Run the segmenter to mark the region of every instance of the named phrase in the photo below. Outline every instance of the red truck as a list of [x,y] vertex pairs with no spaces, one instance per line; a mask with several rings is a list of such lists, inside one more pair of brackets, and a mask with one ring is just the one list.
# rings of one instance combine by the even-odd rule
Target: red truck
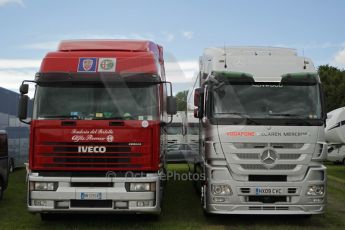
[[36,84],[34,106],[30,128],[27,205],[30,212],[40,213],[42,219],[51,218],[55,213],[84,212],[124,212],[160,214],[164,183],[163,180],[166,172],[165,155],[166,135],[165,126],[171,122],[172,115],[176,113],[176,101],[172,94],[171,82],[166,82],[162,47],[150,41],[116,40],[72,40],[61,42],[56,52],[50,52],[44,58],[34,81],[24,81],[20,88],[21,95],[18,116],[21,121],[26,122],[29,82]]

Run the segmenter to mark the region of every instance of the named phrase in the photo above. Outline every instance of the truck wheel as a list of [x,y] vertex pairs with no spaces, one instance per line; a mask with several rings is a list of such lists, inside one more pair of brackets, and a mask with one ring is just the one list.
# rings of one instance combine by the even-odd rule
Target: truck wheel
[[11,158],[9,162],[9,172],[13,172],[14,170],[14,160]]
[[50,213],[40,213],[41,220],[44,221],[51,221],[56,219],[56,214]]
[[[200,195],[201,195],[201,191],[202,183],[199,177],[199,180],[193,180],[193,185],[197,194]],[[200,175],[200,165],[198,164],[194,164],[193,169],[194,167],[193,173],[196,174]]]
[[0,181],[0,200],[4,199],[3,198],[3,191],[4,193],[3,188],[3,184],[1,180]]

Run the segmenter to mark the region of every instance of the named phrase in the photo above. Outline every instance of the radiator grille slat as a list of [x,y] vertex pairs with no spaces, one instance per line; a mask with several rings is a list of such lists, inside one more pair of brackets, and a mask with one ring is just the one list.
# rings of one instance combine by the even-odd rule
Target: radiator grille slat
[[[141,162],[141,158],[145,163],[145,153],[139,153],[138,150],[142,145],[144,143],[118,142],[103,143],[99,142],[92,143],[90,142],[86,143],[64,142],[43,142],[41,146],[44,152],[39,153],[39,156],[42,160],[42,164],[44,167],[61,168],[80,168],[84,169],[93,168],[110,168],[114,169],[119,168],[140,168],[144,166],[136,162]],[[100,146],[105,147],[105,152],[92,152],[94,149],[89,150],[88,146]],[[80,152],[79,146],[83,146],[83,152]],[[52,152],[48,151],[52,148]],[[134,148],[136,152],[132,152]],[[147,151],[147,146],[145,146],[146,150]]]

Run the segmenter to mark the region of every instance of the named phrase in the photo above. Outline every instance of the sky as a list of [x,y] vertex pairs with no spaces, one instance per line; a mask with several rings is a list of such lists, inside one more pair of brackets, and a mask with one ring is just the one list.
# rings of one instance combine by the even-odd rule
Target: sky
[[322,1],[318,0],[240,0],[236,1],[228,0],[176,0],[172,1],[156,0],[20,0],[0,0],[0,86],[17,92],[23,79],[32,80],[39,67],[41,60],[47,52],[56,50],[59,41],[69,39],[147,39],[161,44],[164,48],[165,61],[167,78],[174,83],[174,93],[187,89],[191,86],[198,69],[198,58],[206,47],[222,46],[226,45],[231,46],[276,46],[294,48],[301,54],[311,58],[316,66],[327,64],[341,68],[345,68],[345,1],[339,0]]

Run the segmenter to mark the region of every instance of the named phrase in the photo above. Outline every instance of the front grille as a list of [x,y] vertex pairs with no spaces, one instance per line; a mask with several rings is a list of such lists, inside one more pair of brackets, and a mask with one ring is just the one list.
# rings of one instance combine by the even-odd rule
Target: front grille
[[[133,147],[131,142],[89,142],[85,143],[67,142],[44,142],[45,152],[40,153],[39,155],[42,159],[42,166],[49,168],[49,167],[60,168],[77,168],[81,169],[94,168],[106,168],[110,169],[125,168],[123,169],[132,168],[138,168],[142,167],[142,164],[136,162],[142,162],[141,159],[144,161],[145,154],[133,151],[133,150],[137,150],[142,147],[142,143]],[[94,149],[90,148],[95,146],[96,147],[105,147],[104,152],[93,152]],[[48,150],[46,146],[51,147],[51,151]]]
[[271,182],[276,182],[287,181],[287,176],[285,175],[249,175],[248,178],[249,181],[254,181]]
[[297,165],[293,164],[279,164],[274,166],[270,168],[263,166],[265,165],[259,164],[241,164],[242,169],[249,170],[282,170],[291,170],[295,169]]
[[285,196],[248,196],[248,202],[253,202],[268,203],[285,202],[287,202],[287,197]]
[[[63,146],[65,147],[55,147],[53,148],[53,152],[78,152],[78,147],[67,147]],[[131,150],[131,148],[129,147],[107,147],[106,152],[106,153],[115,152],[130,152]],[[99,143],[98,145],[100,145]]]
[[301,154],[279,154],[279,159],[284,160],[295,160],[299,158],[300,158]]
[[71,182],[71,187],[113,187],[114,183],[110,182]]
[[261,156],[257,153],[238,153],[236,154],[239,159],[250,159],[252,160],[261,158],[259,157]]
[[43,164],[43,166],[48,168],[49,167],[60,168],[58,167],[71,168],[82,168],[83,170],[89,168],[102,168],[106,169],[113,168],[141,168],[141,166],[140,165],[128,164],[92,164],[61,164],[45,163],[47,164]]
[[[236,155],[239,159],[248,160],[253,160],[260,159],[260,153],[237,153]],[[281,160],[294,160],[298,159],[301,155],[302,154],[278,154],[278,158]]]
[[289,207],[281,206],[250,206],[249,209],[250,210],[262,211],[265,210],[269,211],[269,210],[273,211],[271,210],[289,210]]
[[298,149],[302,148],[304,144],[302,143],[233,143],[234,147],[238,149],[260,149],[265,148],[270,146],[270,147],[282,149]]
[[70,206],[73,208],[112,208],[112,200],[71,200]]
[[54,162],[57,163],[128,163],[132,160],[129,158],[108,158],[99,157],[95,158],[54,158]]

